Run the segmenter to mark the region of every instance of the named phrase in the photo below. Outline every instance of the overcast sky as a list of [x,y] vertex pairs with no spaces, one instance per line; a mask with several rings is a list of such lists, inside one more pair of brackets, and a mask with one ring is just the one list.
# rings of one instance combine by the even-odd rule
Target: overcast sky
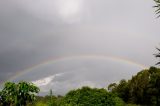
[[[56,94],[63,94],[68,90],[86,85],[94,87],[103,87],[112,82],[117,81],[123,78],[129,78],[134,74],[142,69],[141,65],[136,65],[126,62],[125,60],[131,61],[134,63],[146,66],[153,66],[157,61],[152,54],[156,53],[155,47],[160,47],[159,43],[160,35],[160,19],[157,19],[153,7],[156,4],[151,0],[77,0],[4,0],[0,0],[0,73],[0,83],[11,79],[17,81],[23,80],[32,81],[42,88],[41,92],[48,92],[49,89],[53,89]],[[58,58],[75,56],[75,58],[63,59],[57,62],[51,62],[45,65],[38,66],[38,64],[48,60],[53,60]],[[37,67],[28,72],[22,74],[18,74],[35,65],[37,65]],[[86,58],[86,55],[96,55],[92,58]],[[116,59],[110,59],[106,57],[113,57]],[[118,61],[118,57],[123,59]],[[101,58],[105,55],[105,59]]]

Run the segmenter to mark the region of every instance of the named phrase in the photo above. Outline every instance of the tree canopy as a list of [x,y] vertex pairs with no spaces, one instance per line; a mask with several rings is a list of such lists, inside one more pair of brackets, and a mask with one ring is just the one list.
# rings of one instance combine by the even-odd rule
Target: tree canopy
[[152,67],[148,68],[150,69],[143,70],[138,73],[136,74],[138,75],[133,76],[131,80],[125,81],[126,80],[122,80],[115,86],[111,86],[116,84],[111,84],[110,83],[109,88],[112,87],[112,88],[111,92],[116,94],[126,102],[130,103],[134,103],[144,105],[154,105],[159,106],[160,104],[160,68]]
[[3,89],[2,90],[1,92],[0,90],[0,100],[3,106],[8,106],[12,105],[19,106],[24,106],[28,103],[26,102],[33,102],[31,101],[35,100],[35,94],[39,92],[41,90],[33,84],[28,82],[22,81],[18,83],[17,84],[13,82],[6,82]]
[[63,99],[60,106],[122,106],[124,105],[122,100],[118,97],[117,96],[112,94],[113,93],[106,92],[108,91],[104,89],[100,89],[94,88],[93,89],[88,87],[83,87],[83,88],[75,90],[73,90],[66,94],[66,95]]

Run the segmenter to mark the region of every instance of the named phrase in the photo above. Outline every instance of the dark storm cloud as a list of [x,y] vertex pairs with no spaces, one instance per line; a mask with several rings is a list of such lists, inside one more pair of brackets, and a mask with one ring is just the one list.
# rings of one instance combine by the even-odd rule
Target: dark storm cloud
[[[32,15],[21,8],[17,7],[10,1],[0,1],[1,6],[0,7],[0,18],[0,67],[0,71],[4,74],[0,74],[0,81],[3,81],[7,79],[18,71],[28,67],[33,64],[37,62],[38,60],[42,60],[46,57],[44,55],[48,48],[45,46],[49,45],[49,42],[52,42],[47,39],[47,43],[46,44],[46,39],[41,35],[46,34],[45,32],[49,31],[51,26],[54,27],[54,26],[45,21],[42,20]],[[52,40],[52,41],[55,46],[54,40]],[[53,39],[57,40],[56,37]],[[43,30],[43,32],[39,31]]]

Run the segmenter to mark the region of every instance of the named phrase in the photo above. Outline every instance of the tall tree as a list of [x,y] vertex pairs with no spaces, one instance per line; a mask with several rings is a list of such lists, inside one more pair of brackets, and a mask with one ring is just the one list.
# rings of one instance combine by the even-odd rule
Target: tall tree
[[126,80],[122,79],[119,83],[120,84],[113,83],[108,86],[108,91],[116,94],[126,102],[128,101],[128,96],[129,92],[128,88],[129,90],[128,86],[128,82]]

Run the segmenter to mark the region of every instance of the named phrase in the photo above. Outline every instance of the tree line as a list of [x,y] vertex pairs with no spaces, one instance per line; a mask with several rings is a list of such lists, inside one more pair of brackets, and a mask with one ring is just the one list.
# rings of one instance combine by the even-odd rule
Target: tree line
[[152,67],[148,68],[150,69],[145,69],[139,72],[130,79],[128,80],[123,79],[117,83],[112,83],[108,85],[108,89],[100,88],[102,89],[96,88],[84,87],[77,89],[69,91],[65,96],[56,96],[52,94],[52,90],[50,90],[50,94],[44,97],[36,96],[36,94],[41,90],[33,84],[28,82],[23,81],[16,84],[17,83],[9,82],[5,83],[4,87],[0,93],[0,104],[3,106],[131,106],[131,104],[135,104],[141,106],[160,106],[160,68]]
[[108,86],[108,90],[111,92],[116,94],[121,98],[127,103],[131,103],[138,104],[146,106],[160,106],[160,68],[152,67],[148,68],[150,69],[146,69],[139,72],[129,80],[124,80],[124,79],[119,82],[119,84],[113,83]]

